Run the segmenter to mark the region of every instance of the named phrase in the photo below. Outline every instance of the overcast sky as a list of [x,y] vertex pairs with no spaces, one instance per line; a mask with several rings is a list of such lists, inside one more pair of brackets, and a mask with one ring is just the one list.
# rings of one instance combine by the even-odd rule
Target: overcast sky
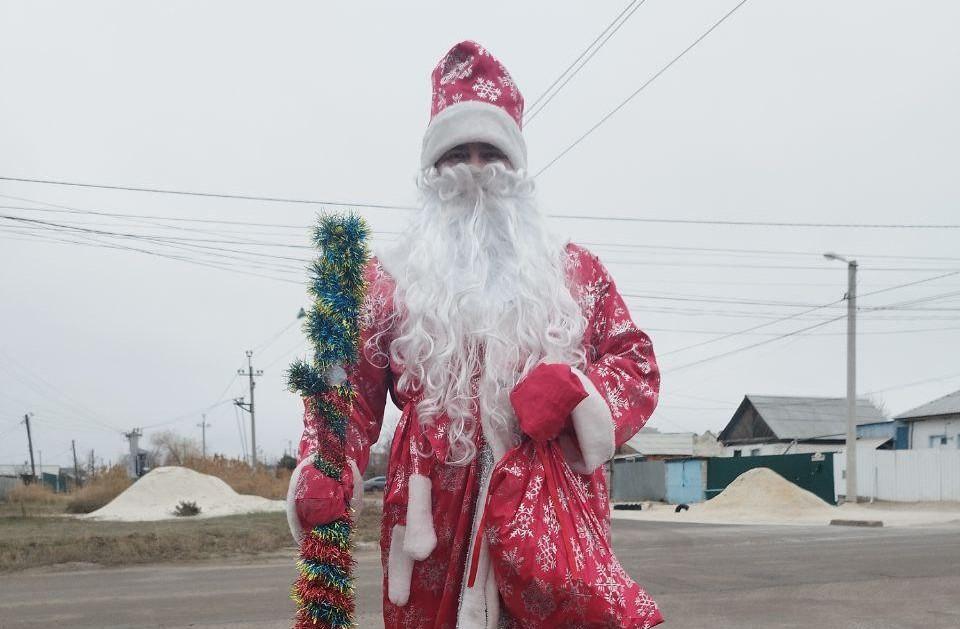
[[[821,257],[828,249],[858,258],[862,293],[960,270],[960,229],[792,228],[611,221],[610,217],[799,222],[922,224],[960,224],[960,37],[960,4],[950,1],[749,2],[625,107],[537,179],[544,211],[592,218],[550,220],[557,233],[587,244],[607,263],[641,327],[649,331],[664,368],[661,404],[650,424],[663,431],[721,430],[744,394],[845,395],[844,320],[725,357],[689,364],[843,315],[842,303],[711,344],[692,346],[843,298],[846,267]],[[628,3],[487,2],[480,3],[20,2],[0,0],[0,176],[319,200],[410,205],[422,134],[429,115],[429,72],[451,44],[469,37],[486,45],[507,65],[530,104]],[[70,443],[113,459],[126,448],[120,430],[151,426],[198,436],[201,409],[244,392],[244,349],[256,349],[258,443],[267,459],[280,455],[301,433],[300,402],[284,388],[283,369],[306,344],[293,318],[306,300],[300,261],[310,250],[250,242],[305,246],[317,206],[112,191],[0,181],[0,214],[128,234],[221,241],[151,241],[72,233],[0,218],[0,463],[21,463],[27,456],[22,414],[35,413],[34,438],[45,462],[68,463]],[[542,167],[705,31],[737,2],[648,0],[525,130],[532,171]],[[895,414],[960,387],[960,300],[955,296],[896,310],[864,310],[860,317],[859,387]],[[209,449],[232,455],[242,452],[234,406],[223,403],[207,411]],[[958,291],[959,275],[863,298],[865,309]],[[406,210],[364,210],[380,246],[410,218]],[[65,210],[264,223],[259,226],[104,217]]]

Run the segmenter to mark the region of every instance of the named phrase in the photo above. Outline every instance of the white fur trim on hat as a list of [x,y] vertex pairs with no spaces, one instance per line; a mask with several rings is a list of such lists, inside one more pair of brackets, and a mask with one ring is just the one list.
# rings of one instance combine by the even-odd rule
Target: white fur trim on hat
[[525,141],[515,120],[501,108],[495,105],[478,101],[465,101],[451,105],[435,116],[426,129],[423,140],[421,156],[421,168],[430,168],[450,149],[461,144],[473,142],[488,143],[500,149],[508,157],[514,170],[525,170],[527,166],[527,153]]
[[588,376],[573,367],[573,372],[579,377],[588,394],[572,411],[572,421],[586,472],[591,473],[613,457],[615,450],[615,427],[609,405]]
[[437,540],[433,524],[431,487],[431,480],[426,476],[419,474],[413,474],[409,477],[408,492],[408,500],[406,516],[406,533],[403,547],[407,554],[417,560],[425,560],[433,551],[436,546]]
[[409,599],[414,561],[404,550],[405,526],[396,524],[391,531],[391,539],[387,564],[388,598],[391,603],[401,607],[406,605]]

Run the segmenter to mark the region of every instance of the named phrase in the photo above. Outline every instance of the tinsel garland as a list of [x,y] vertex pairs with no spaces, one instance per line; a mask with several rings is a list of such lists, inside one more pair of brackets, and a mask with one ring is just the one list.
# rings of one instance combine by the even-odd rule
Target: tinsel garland
[[[296,360],[288,370],[288,386],[307,400],[311,415],[320,419],[318,446],[314,459],[314,466],[328,477],[340,480],[346,462],[344,448],[349,413],[356,393],[344,374],[358,358],[360,334],[360,312],[366,291],[364,272],[369,256],[367,244],[368,229],[362,218],[351,214],[321,216],[312,236],[320,254],[310,267],[311,280],[309,290],[315,301],[303,327],[314,348],[313,361]],[[348,506],[342,517],[328,524],[314,527],[304,538],[299,549],[298,576],[291,594],[298,607],[294,629],[340,629],[354,626],[354,589],[352,573],[351,535],[353,524],[352,514]]]

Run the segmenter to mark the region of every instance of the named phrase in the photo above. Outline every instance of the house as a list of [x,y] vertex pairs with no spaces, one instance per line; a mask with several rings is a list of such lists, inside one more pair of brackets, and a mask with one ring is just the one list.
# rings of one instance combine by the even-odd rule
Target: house
[[960,390],[954,392],[910,410],[897,416],[897,420],[905,422],[908,427],[910,449],[960,449]]
[[[834,398],[746,395],[734,414],[717,439],[724,445],[724,456],[752,456],[791,453],[831,452],[841,449],[845,442],[847,422],[847,403],[845,398]],[[886,423],[881,411],[870,400],[862,399],[857,402],[856,412],[858,427]],[[872,442],[872,447],[879,447],[888,442],[886,437]]]
[[662,433],[653,428],[644,428],[625,442],[618,451],[618,454],[640,455],[649,460],[654,459],[664,459],[718,456],[722,455],[723,449],[712,432],[706,431],[702,436],[692,432]]

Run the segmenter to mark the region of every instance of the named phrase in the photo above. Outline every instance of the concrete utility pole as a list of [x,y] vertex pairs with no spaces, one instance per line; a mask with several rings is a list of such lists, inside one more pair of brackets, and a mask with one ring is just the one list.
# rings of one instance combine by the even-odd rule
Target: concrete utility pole
[[74,468],[75,476],[75,487],[80,487],[81,483],[80,478],[79,469],[76,451],[75,440],[71,440],[71,444],[73,455]]
[[250,460],[251,466],[256,467],[257,461],[256,435],[255,418],[255,378],[263,375],[263,370],[254,370],[252,363],[253,350],[247,350],[246,355],[248,359],[248,369],[245,371],[241,369],[236,373],[242,376],[248,376],[249,380],[250,400],[249,404],[244,403],[243,398],[234,399],[235,404],[246,411],[250,414],[251,429],[251,443]]
[[25,423],[27,432],[31,467],[31,473],[32,481],[36,481],[36,469],[34,461],[34,457],[32,440],[32,436],[30,424],[30,418],[32,413],[25,414],[23,423]]
[[858,264],[855,260],[849,260],[834,253],[824,253],[827,259],[837,260],[846,263],[848,267],[848,287],[846,296],[847,304],[847,369],[846,373],[847,417],[846,456],[846,501],[856,503],[858,498],[857,473],[856,461],[857,425],[856,410],[857,406],[856,393],[856,283]]
[[211,426],[211,424],[207,423],[205,413],[202,416],[202,421],[196,426],[201,427],[202,433],[202,458],[205,459],[206,445],[206,440],[205,436],[206,428],[207,427]]
[[134,428],[129,432],[123,434],[129,440],[130,462],[128,466],[128,476],[133,479],[139,478],[142,472],[139,457],[139,439],[142,435],[142,430],[138,428]]

